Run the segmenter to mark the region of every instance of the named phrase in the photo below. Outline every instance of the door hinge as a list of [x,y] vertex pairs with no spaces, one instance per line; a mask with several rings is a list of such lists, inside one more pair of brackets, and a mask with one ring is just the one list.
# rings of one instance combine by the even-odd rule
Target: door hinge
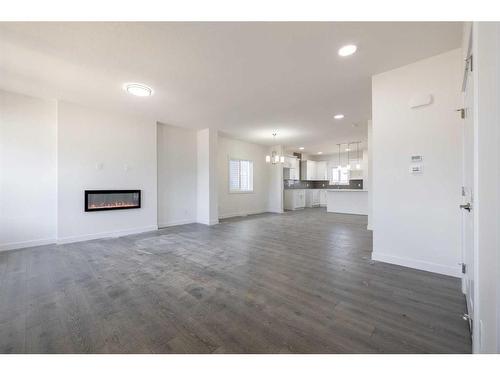
[[461,119],[465,119],[465,114],[466,116],[465,109],[466,108],[460,108],[455,110],[458,112],[460,112],[460,115]]
[[461,270],[462,274],[465,274],[466,272],[466,264],[464,263],[459,263],[460,266],[461,264]]
[[468,69],[471,73],[473,70],[473,56],[472,54],[465,58],[466,68],[466,72]]
[[466,196],[465,186],[462,186],[461,189],[461,194],[462,196]]
[[473,329],[473,320],[471,316],[467,313],[464,313],[462,316],[462,318],[463,320],[468,322],[470,330],[471,337],[472,337]]

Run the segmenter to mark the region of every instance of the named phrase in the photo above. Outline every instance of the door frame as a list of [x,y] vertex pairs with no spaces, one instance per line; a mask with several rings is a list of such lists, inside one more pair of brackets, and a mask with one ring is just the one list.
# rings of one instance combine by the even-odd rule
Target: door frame
[[[478,211],[479,195],[478,170],[479,166],[478,137],[478,113],[477,70],[474,63],[475,56],[477,48],[477,43],[474,31],[474,23],[468,22],[465,27],[462,46],[463,54],[463,74],[462,88],[463,108],[466,110],[465,92],[469,73],[468,59],[471,55],[473,67],[470,73],[473,81],[472,99],[468,102],[472,102],[472,109],[473,115],[471,119],[473,128],[473,153],[472,158],[473,178],[472,189],[474,202],[472,202],[474,215],[473,220],[472,268],[473,279],[472,292],[472,299],[471,304],[473,308],[472,314],[468,311],[472,320],[471,325],[472,352],[476,353],[480,352],[480,331],[482,328],[480,324],[479,287],[479,269],[478,265],[479,261],[479,243],[478,238],[479,218]],[[465,237],[466,222],[462,219],[461,231],[462,249],[462,262],[466,263]],[[465,133],[466,135],[465,123],[463,123],[463,147],[462,170],[463,178],[465,178]],[[462,290],[465,296],[466,288],[466,275],[462,274]],[[468,299],[466,303],[468,310],[469,304]],[[470,265],[466,264],[466,268]]]

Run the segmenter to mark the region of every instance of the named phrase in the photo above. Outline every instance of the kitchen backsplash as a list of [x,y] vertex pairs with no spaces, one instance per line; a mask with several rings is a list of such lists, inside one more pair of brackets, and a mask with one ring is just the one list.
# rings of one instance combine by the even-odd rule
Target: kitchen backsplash
[[287,189],[358,189],[363,190],[363,179],[353,179],[349,181],[349,185],[330,185],[328,181],[316,181],[284,180],[284,188]]

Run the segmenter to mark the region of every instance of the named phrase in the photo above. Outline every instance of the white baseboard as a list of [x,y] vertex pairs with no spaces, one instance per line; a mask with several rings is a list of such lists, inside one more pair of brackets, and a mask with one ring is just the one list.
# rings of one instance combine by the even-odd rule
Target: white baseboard
[[115,237],[119,237],[128,235],[141,233],[145,232],[158,230],[158,225],[151,225],[151,226],[132,228],[123,230],[106,232],[95,233],[84,235],[61,237],[57,239],[57,244],[61,244],[77,242],[92,240],[97,239]]
[[265,210],[256,210],[254,211],[245,211],[237,212],[227,213],[220,215],[219,214],[219,219],[225,219],[233,217],[247,216],[250,215],[259,214],[264,213],[269,211]]
[[372,252],[372,260],[398,265],[420,270],[451,276],[456,277],[461,277],[461,271],[459,267],[455,267],[428,262],[409,258],[404,258],[387,254]]
[[164,228],[174,226],[189,224],[196,223],[196,220],[194,219],[183,219],[185,220],[169,221],[171,222],[160,223],[158,224],[158,228]]
[[56,243],[56,239],[54,238],[48,238],[44,239],[41,239],[25,241],[0,244],[0,251],[5,251],[24,248],[31,247],[47,245]]
[[197,220],[196,223],[203,224],[209,226],[210,226],[214,225],[219,224],[219,220],[217,219],[215,220],[211,220],[207,221],[203,220]]

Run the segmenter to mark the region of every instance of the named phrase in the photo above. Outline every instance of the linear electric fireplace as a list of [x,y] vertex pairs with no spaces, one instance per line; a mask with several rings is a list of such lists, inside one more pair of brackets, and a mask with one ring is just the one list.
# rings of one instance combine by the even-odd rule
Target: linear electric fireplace
[[141,190],[85,190],[85,212],[101,211],[106,210],[131,209],[141,207]]

